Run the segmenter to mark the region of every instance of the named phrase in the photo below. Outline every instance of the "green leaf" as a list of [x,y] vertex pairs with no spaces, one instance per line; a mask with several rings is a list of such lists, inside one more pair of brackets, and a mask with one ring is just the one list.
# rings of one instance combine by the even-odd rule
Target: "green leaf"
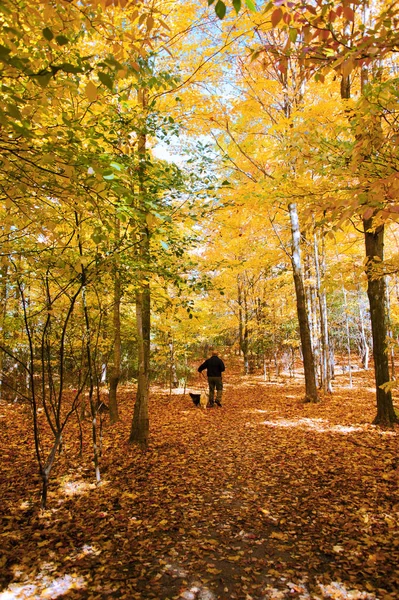
[[4,4],[2,1],[0,4],[0,12],[4,13],[2,14],[10,15],[12,14],[10,9],[8,7],[4,6]]
[[99,73],[98,71],[98,77],[101,82],[102,83],[112,91],[113,86],[113,82],[110,76],[106,73],[100,71]]
[[298,32],[296,28],[290,28],[289,31],[289,38],[292,43],[295,43],[297,38]]
[[111,162],[110,165],[113,168],[119,171],[121,171],[123,167],[119,164],[115,162]]
[[115,178],[115,174],[113,173],[107,173],[103,175],[103,178],[106,180],[113,180]]
[[51,41],[54,37],[54,36],[51,30],[47,27],[43,29],[42,32],[43,35],[46,40]]
[[60,70],[62,70],[67,73],[77,73],[82,72],[82,68],[74,65],[70,63],[63,63],[60,65],[58,65]]
[[103,234],[99,232],[96,232],[92,234],[92,240],[97,244],[101,243],[105,238],[106,240],[106,236]]
[[2,45],[0,45],[0,60],[2,60],[7,59],[11,51],[11,49]]
[[241,8],[241,0],[233,0],[233,6],[237,14],[238,14]]
[[68,38],[62,35],[59,35],[55,37],[56,42],[57,40],[58,45],[62,46],[68,44],[69,42]]
[[215,12],[219,19],[223,19],[226,13],[226,5],[220,0],[218,0],[218,1],[215,6]]
[[42,88],[46,88],[52,77],[52,73],[47,73],[43,75],[41,75],[35,78],[39,84]]
[[22,116],[17,106],[16,105],[8,104],[7,107],[7,111],[10,116],[19,120],[22,120]]
[[211,6],[214,2],[216,0],[208,0],[208,6]]
[[245,0],[245,3],[248,9],[252,12],[256,12],[256,7],[255,3],[251,0]]
[[253,51],[250,56],[250,61],[251,63],[256,60],[259,56],[261,54],[262,50],[255,50],[257,51]]

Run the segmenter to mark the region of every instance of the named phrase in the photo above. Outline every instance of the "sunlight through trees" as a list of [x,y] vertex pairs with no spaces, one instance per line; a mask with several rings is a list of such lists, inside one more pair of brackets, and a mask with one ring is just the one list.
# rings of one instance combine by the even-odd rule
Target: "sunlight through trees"
[[[185,424],[188,392],[205,386],[196,369],[215,345],[228,362],[227,385],[254,386],[254,396],[284,385],[298,385],[299,406],[324,426],[326,406],[334,412],[343,387],[355,395],[367,393],[369,423],[377,426],[375,439],[397,431],[397,353],[399,337],[399,4],[380,0],[276,0],[255,3],[250,0],[150,0],[3,0],[0,4],[0,243],[0,406],[12,428],[12,409],[26,429],[15,423],[15,437],[30,446],[29,471],[41,493],[40,507],[45,514],[55,502],[52,486],[68,473],[67,456],[72,446],[82,464],[89,460],[88,479],[99,491],[122,466],[110,463],[106,450],[121,428],[125,455],[136,470],[154,452],[152,437],[159,427],[170,427],[153,408],[161,388],[165,411],[175,402],[187,402],[186,409],[173,415]],[[328,425],[317,434],[370,433],[364,423],[351,422],[351,406],[347,406],[347,422]],[[212,586],[193,577],[179,598],[213,598]],[[344,598],[339,582],[319,580],[320,599],[331,594]],[[68,571],[58,581],[77,591],[87,583]],[[33,577],[37,598],[44,591],[38,570]],[[297,594],[310,598],[306,581]],[[271,428],[277,421],[269,414],[263,424]],[[280,415],[279,424],[294,422],[289,415]],[[392,599],[388,591],[377,600]]]

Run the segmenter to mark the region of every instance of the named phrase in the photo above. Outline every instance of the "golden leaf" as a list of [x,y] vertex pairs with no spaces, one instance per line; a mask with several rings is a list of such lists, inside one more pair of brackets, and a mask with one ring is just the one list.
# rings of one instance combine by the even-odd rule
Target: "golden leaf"
[[89,81],[85,89],[85,93],[90,102],[94,102],[97,100],[98,96],[98,92],[97,87],[92,83],[94,82]]

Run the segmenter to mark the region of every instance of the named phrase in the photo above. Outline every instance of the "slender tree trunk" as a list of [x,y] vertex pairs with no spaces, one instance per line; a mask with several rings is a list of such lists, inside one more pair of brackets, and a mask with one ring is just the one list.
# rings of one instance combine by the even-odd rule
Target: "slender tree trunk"
[[314,285],[312,283],[309,287],[310,305],[310,311],[311,337],[313,352],[315,368],[316,385],[320,388],[323,388],[321,361],[322,359],[321,352],[321,331],[320,314],[318,310],[317,295],[317,291]]
[[302,277],[306,298],[306,305],[309,324],[310,336],[310,342],[312,347],[314,364],[315,368],[316,386],[319,387],[319,353],[317,335],[317,317],[314,305],[314,296],[313,289],[311,284],[312,276],[310,268],[309,253],[306,251],[303,265],[304,272]]
[[[4,261],[0,270],[1,281],[0,282],[0,344],[3,345],[5,340],[5,322],[7,310],[7,288],[8,268],[8,264]],[[0,347],[0,399],[3,399],[4,393],[3,375],[4,363],[4,352]]]
[[238,316],[239,338],[239,354],[241,354],[243,347],[243,320],[242,299],[241,284],[240,275],[237,275],[237,292],[238,312]]
[[328,326],[328,319],[326,295],[321,279],[324,274],[324,254],[320,262],[319,255],[318,240],[316,234],[314,234],[314,253],[316,280],[316,286],[320,315],[321,345],[321,360],[322,382],[324,393],[332,393],[331,377],[330,354]]
[[86,282],[85,269],[82,264],[82,279],[83,283],[81,293],[85,324],[86,344],[86,353],[89,383],[89,399],[92,422],[92,432],[93,454],[95,473],[97,483],[101,482],[100,467],[101,442],[98,433],[98,425],[97,421],[98,415],[98,404],[94,398],[94,378],[93,359],[91,343],[91,332],[86,294]]
[[377,413],[373,423],[385,426],[390,426],[399,421],[394,410],[391,391],[384,386],[390,381],[387,345],[386,294],[384,277],[374,272],[375,265],[381,265],[384,255],[384,225],[373,228],[372,217],[363,221],[365,235],[366,257],[367,291],[369,300],[373,342],[373,352],[376,388]]
[[[276,336],[276,331],[277,327],[276,324],[276,309],[275,302],[273,302],[272,307],[272,356],[274,361],[274,365],[275,373],[277,378],[279,377],[278,358],[278,354]],[[270,358],[269,364],[270,370],[269,375],[271,380],[271,356]]]
[[305,401],[310,402],[316,402],[319,400],[317,392],[314,359],[311,342],[311,338],[309,322],[306,306],[306,299],[303,281],[302,270],[300,246],[300,230],[296,204],[291,202],[288,206],[291,224],[292,236],[292,261],[293,275],[295,287],[298,318],[304,367],[305,381]]
[[237,293],[239,321],[239,349],[243,356],[244,366],[244,373],[248,374],[249,367],[248,360],[248,341],[249,343],[248,319],[247,296],[245,288],[245,280],[243,283],[239,274],[237,277]]
[[113,263],[114,280],[113,301],[113,357],[109,382],[109,400],[110,422],[115,424],[119,419],[119,415],[117,397],[117,390],[121,373],[121,321],[120,317],[121,299],[121,285],[119,267],[118,253],[117,252],[120,240],[120,220],[115,213],[114,231],[115,235],[115,253]]
[[360,287],[358,284],[358,305],[359,309],[360,329],[361,342],[362,354],[362,365],[365,370],[368,370],[369,366],[369,345],[366,338],[364,320],[364,316],[362,304],[361,293]]
[[244,320],[243,343],[243,347],[244,361],[245,373],[248,374],[249,372],[249,335],[248,318],[249,320],[248,313],[248,303],[247,294],[244,286]]
[[169,357],[169,381],[170,395],[171,397],[172,389],[177,389],[178,385],[177,372],[176,366],[175,353],[174,341],[173,336],[171,330],[168,335]]
[[330,363],[331,375],[331,379],[334,380],[335,378],[335,360],[334,345],[333,341],[330,341]]
[[98,432],[97,418],[98,414],[98,404],[94,399],[94,370],[92,346],[92,338],[89,314],[89,310],[87,304],[87,274],[83,259],[84,258],[81,234],[81,220],[77,211],[75,211],[75,219],[78,243],[78,248],[81,259],[81,293],[83,312],[85,327],[85,348],[87,363],[89,386],[89,398],[92,422],[92,432],[93,454],[96,479],[97,483],[101,482],[100,467],[100,451],[101,440],[99,439]]
[[[138,138],[139,174],[139,197],[141,217],[139,236],[139,260],[141,264],[138,276],[138,288],[136,294],[136,322],[138,346],[138,380],[137,391],[129,443],[134,443],[143,449],[147,449],[149,433],[149,415],[148,411],[149,389],[150,330],[151,326],[150,311],[150,287],[148,279],[148,273],[150,257],[150,243],[149,232],[145,217],[147,212],[145,200],[146,200],[146,125],[143,123],[143,129]],[[148,105],[147,91],[141,88],[137,94],[145,116]]]
[[121,292],[121,287],[119,274],[116,267],[114,274],[114,293],[113,316],[114,343],[113,350],[113,358],[109,386],[109,399],[110,421],[112,423],[119,421],[119,416],[117,398],[117,389],[120,377],[121,369],[121,333],[120,329],[121,325],[120,318]]
[[148,447],[149,428],[149,415],[148,411],[149,389],[149,357],[150,335],[150,292],[149,287],[136,294],[136,312],[138,347],[138,384],[132,424],[129,440],[130,443],[135,443],[144,450]]
[[292,346],[290,351],[291,353],[291,358],[290,362],[291,366],[290,371],[290,376],[291,378],[295,378],[295,348],[293,347]]
[[46,464],[41,466],[40,470],[42,481],[41,508],[46,510],[49,482],[50,474],[55,460],[57,449],[61,446],[62,442],[62,432],[57,432],[54,440],[52,449],[47,459]]
[[344,301],[345,319],[346,332],[347,354],[348,365],[349,381],[349,387],[351,388],[353,387],[352,376],[351,352],[350,335],[349,318],[348,311],[347,296],[345,287],[343,285],[343,297]]
[[386,277],[386,286],[385,284],[386,292],[386,305],[387,311],[386,309],[387,321],[387,332],[389,343],[389,354],[391,366],[391,379],[394,380],[395,378],[395,354],[394,349],[392,329],[391,318],[391,309],[389,285],[389,279],[390,278]]
[[[321,380],[322,375],[321,370],[320,341],[320,330],[319,317],[317,309],[316,292],[313,282],[313,277],[309,252],[306,251],[304,261],[304,287],[307,300],[307,310],[311,339],[311,347],[312,347],[315,370],[316,385],[319,389],[323,384]],[[302,237],[306,240],[305,236]]]
[[187,355],[187,343],[185,343],[184,358],[184,383],[183,398],[185,398],[186,394],[187,384],[189,372],[189,369]]

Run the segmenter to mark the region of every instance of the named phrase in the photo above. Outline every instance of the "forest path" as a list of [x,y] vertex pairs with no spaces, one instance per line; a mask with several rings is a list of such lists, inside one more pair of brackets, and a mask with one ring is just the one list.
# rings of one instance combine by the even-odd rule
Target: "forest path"
[[374,416],[374,398],[370,375],[358,372],[354,390],[337,386],[334,395],[315,405],[301,403],[302,387],[298,381],[263,382],[260,377],[228,376],[222,408],[196,409],[188,396],[171,395],[154,388],[150,406],[151,440],[147,453],[126,445],[132,411],[132,392],[121,392],[123,420],[112,428],[106,423],[102,463],[103,485],[94,487],[89,438],[85,440],[85,463],[78,462],[76,432],[66,440],[66,452],[58,462],[46,512],[38,513],[31,499],[37,488],[37,477],[30,472],[34,466],[27,444],[20,444],[17,437],[26,427],[25,407],[2,404],[0,424],[7,437],[3,465],[5,523],[3,571],[5,587],[0,600],[31,598],[91,598],[215,600],[306,599],[318,598],[388,600],[399,597],[399,477],[398,430],[383,432],[369,424]]

